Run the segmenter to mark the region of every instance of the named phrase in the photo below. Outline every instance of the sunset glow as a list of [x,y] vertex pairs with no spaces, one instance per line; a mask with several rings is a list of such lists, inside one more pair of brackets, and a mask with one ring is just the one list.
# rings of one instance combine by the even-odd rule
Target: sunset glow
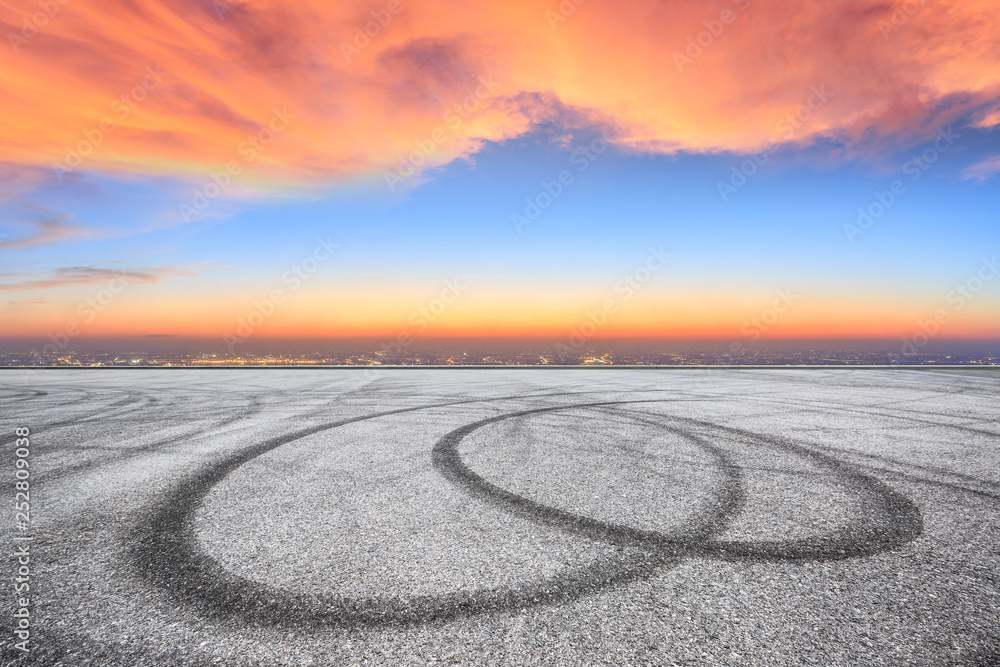
[[1000,2],[944,0],[757,3],[751,0],[648,2],[390,0],[386,2],[125,0],[1,1],[0,128],[0,338],[43,343],[72,329],[74,341],[159,336],[224,341],[241,327],[262,338],[521,338],[562,340],[590,321],[590,339],[899,338],[935,319],[941,339],[996,339],[1000,331],[1000,279],[995,279],[1000,158]]

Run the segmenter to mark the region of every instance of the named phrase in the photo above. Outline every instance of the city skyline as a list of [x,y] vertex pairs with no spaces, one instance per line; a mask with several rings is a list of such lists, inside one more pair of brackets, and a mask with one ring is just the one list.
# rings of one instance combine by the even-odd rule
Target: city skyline
[[209,342],[199,350],[186,341],[171,346],[162,344],[152,347],[122,342],[85,349],[64,349],[54,344],[22,351],[0,351],[0,368],[77,367],[242,367],[247,366],[354,367],[615,366],[671,367],[676,366],[751,366],[910,367],[914,366],[991,367],[1000,366],[1000,344],[995,342],[937,343],[899,353],[892,341],[837,342],[793,341],[747,346],[719,341],[673,342],[627,340],[556,343],[541,340],[531,345],[519,345],[509,341],[423,340],[413,345],[360,341],[319,344],[300,340],[292,347],[277,341],[258,341],[247,350],[219,350]]

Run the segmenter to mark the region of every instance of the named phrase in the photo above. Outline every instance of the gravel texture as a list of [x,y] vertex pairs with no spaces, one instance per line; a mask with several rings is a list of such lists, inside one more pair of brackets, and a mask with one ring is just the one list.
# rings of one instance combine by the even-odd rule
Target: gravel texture
[[[0,372],[4,545],[14,545],[14,428],[31,428],[31,651],[24,655],[10,630],[2,631],[2,664],[129,665],[599,664],[625,665],[1000,665],[1000,373],[985,369],[415,369],[45,370]],[[13,627],[15,558],[7,557],[1,609]]]

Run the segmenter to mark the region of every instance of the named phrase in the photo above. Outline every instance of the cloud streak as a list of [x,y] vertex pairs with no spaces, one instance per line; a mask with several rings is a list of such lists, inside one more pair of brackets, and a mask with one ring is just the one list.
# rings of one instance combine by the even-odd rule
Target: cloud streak
[[103,283],[118,279],[128,283],[155,283],[170,277],[194,277],[200,274],[192,269],[196,266],[168,266],[138,269],[117,269],[87,266],[61,267],[43,276],[12,282],[0,283],[0,292],[17,292],[72,287]]
[[38,220],[30,221],[25,224],[30,228],[28,234],[8,240],[6,234],[0,235],[0,249],[9,248],[19,248],[58,244],[90,236],[90,230],[69,223],[70,215],[52,215]]
[[984,181],[988,179],[1000,171],[1000,156],[993,156],[974,165],[965,170],[963,175],[965,179],[971,180]]

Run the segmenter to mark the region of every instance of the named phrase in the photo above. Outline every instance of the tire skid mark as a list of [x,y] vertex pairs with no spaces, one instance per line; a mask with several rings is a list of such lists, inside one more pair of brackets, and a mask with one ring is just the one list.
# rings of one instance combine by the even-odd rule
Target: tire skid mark
[[864,465],[865,469],[901,478],[910,481],[957,491],[995,500],[1000,500],[1000,494],[985,491],[954,483],[934,479],[886,466],[895,466],[942,476],[957,478],[970,483],[974,483],[993,488],[1000,488],[998,483],[938,467],[907,462],[880,455],[852,450],[839,449],[825,445],[814,444],[810,446],[820,450],[837,453],[844,457],[855,457],[874,460],[885,465],[879,467]]
[[38,475],[38,483],[47,483],[103,465],[116,465],[153,451],[163,449],[179,443],[210,437],[226,426],[252,417],[260,413],[263,407],[263,402],[258,396],[252,396],[243,410],[211,425],[200,425],[183,433],[140,446],[127,448],[110,448],[111,455],[80,462],[76,464],[61,466],[49,472]]
[[[136,391],[128,391],[126,396],[120,400],[96,410],[69,418],[62,419],[31,427],[32,434],[41,433],[57,428],[76,424],[95,417],[106,415],[108,410],[130,407],[129,413],[145,406],[134,405],[147,398]],[[0,445],[5,445],[13,443],[14,439],[0,440]]]
[[[210,491],[230,473],[254,459],[285,444],[344,425],[422,410],[526,398],[521,395],[444,402],[377,412],[303,428],[241,450],[182,482],[155,506],[129,536],[129,559],[135,571],[151,584],[168,592],[174,601],[213,617],[254,626],[310,628],[337,627],[352,629],[389,626],[397,627],[451,620],[484,613],[509,613],[533,606],[565,602],[625,584],[694,556],[737,561],[781,561],[832,560],[869,555],[903,545],[921,533],[923,520],[916,506],[885,484],[832,457],[794,443],[696,419],[642,413],[639,418],[676,433],[714,455],[724,482],[717,485],[715,501],[682,530],[660,533],[602,521],[544,505],[491,484],[467,467],[458,453],[458,444],[475,430],[500,421],[551,412],[681,401],[673,399],[622,400],[551,406],[509,412],[473,422],[445,434],[431,450],[431,464],[461,492],[530,521],[620,547],[618,555],[544,579],[501,590],[457,591],[446,595],[364,598],[325,594],[287,593],[232,573],[199,547],[192,519]],[[703,430],[721,432],[756,445],[804,457],[835,472],[847,486],[888,517],[863,530],[849,527],[824,537],[786,541],[728,541],[715,538],[743,508],[745,497],[741,470],[724,449],[707,441]]]
[[540,525],[553,527],[618,546],[660,547],[667,546],[671,556],[686,555],[684,548],[675,548],[689,538],[703,539],[724,529],[724,520],[732,517],[741,509],[744,501],[742,479],[739,469],[723,451],[699,436],[676,428],[667,429],[711,453],[716,460],[726,482],[717,491],[719,511],[707,517],[694,528],[684,532],[683,536],[644,530],[591,518],[572,512],[548,506],[502,488],[486,480],[466,465],[458,451],[458,446],[463,439],[485,426],[509,419],[553,412],[612,405],[617,403],[602,402],[567,406],[551,406],[503,414],[474,422],[453,431],[441,438],[432,451],[432,463],[441,474],[463,492],[511,514]]
[[4,385],[4,387],[11,387],[20,393],[10,396],[6,396],[0,397],[1,400],[7,403],[17,403],[31,400],[42,397],[47,396],[49,392],[40,390],[21,389],[13,386],[15,385]]
[[[891,519],[875,529],[837,531],[827,537],[785,541],[730,541],[677,539],[672,535],[642,530],[579,516],[539,504],[491,484],[466,466],[457,451],[457,444],[467,435],[481,427],[504,418],[572,408],[555,408],[535,409],[475,422],[444,437],[434,448],[435,465],[443,475],[464,491],[490,504],[500,506],[527,519],[619,545],[639,546],[654,545],[670,550],[673,555],[717,557],[728,560],[789,561],[814,560],[834,560],[874,554],[910,541],[922,532],[922,519],[916,505],[883,483],[832,457],[790,442],[700,420],[680,417],[669,417],[673,422],[724,432],[766,447],[798,455],[836,472],[845,485],[871,504],[876,505]],[[574,407],[608,408],[613,406],[666,402],[656,399],[582,404]],[[689,429],[677,432],[693,436],[697,434]]]
[[864,409],[819,401],[804,400],[798,401],[765,398],[760,400],[770,403],[803,407],[808,407],[882,417],[909,422],[913,422],[958,430],[1000,439],[1000,433],[972,427],[967,425],[948,423],[926,419],[922,419],[911,415],[930,415],[948,417],[953,416],[946,413],[932,413],[924,411],[899,410],[895,412],[884,412],[871,409]]
[[698,419],[679,417],[668,418],[692,426],[724,433],[757,446],[780,451],[810,460],[821,467],[831,471],[846,489],[852,492],[870,507],[865,516],[886,518],[865,530],[850,526],[824,537],[814,537],[785,541],[758,541],[736,540],[714,541],[695,546],[695,554],[737,561],[774,561],[837,560],[871,555],[907,544],[923,532],[923,519],[918,507],[907,498],[876,478],[866,474],[858,467],[809,447],[780,438]]
[[590,566],[567,571],[549,579],[503,590],[458,591],[450,595],[368,599],[321,595],[288,594],[231,573],[199,548],[193,526],[193,516],[213,487],[238,467],[280,446],[337,427],[383,417],[436,408],[524,398],[520,395],[442,402],[373,413],[316,425],[271,439],[231,455],[174,488],[131,533],[129,557],[134,570],[156,587],[166,590],[179,604],[195,607],[209,616],[225,618],[236,616],[241,624],[295,628],[408,626],[430,622],[451,620],[481,613],[504,612],[542,604],[564,602],[624,584],[651,573],[673,562],[669,555],[661,551],[633,550],[612,557],[603,557]]

